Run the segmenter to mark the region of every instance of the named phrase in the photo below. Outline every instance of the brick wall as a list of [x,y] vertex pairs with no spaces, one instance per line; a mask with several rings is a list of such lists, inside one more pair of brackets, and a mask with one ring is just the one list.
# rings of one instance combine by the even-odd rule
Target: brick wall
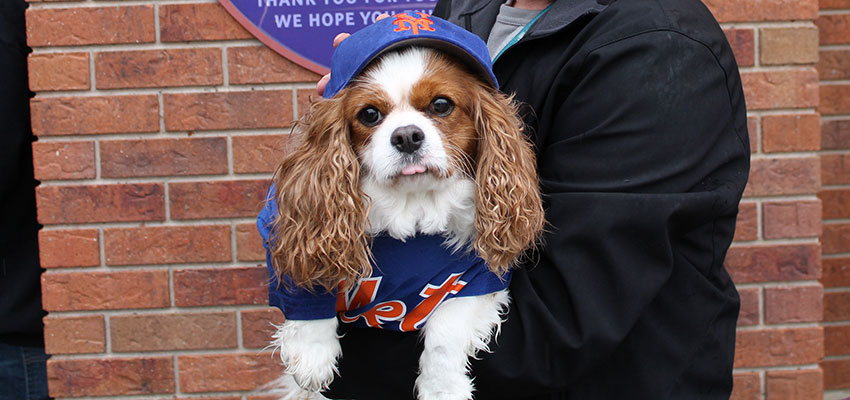
[[194,398],[202,393],[215,393],[215,399],[267,399],[248,394],[277,375],[282,368],[268,353],[258,354],[268,341],[271,321],[281,322],[280,312],[266,307],[264,256],[254,222],[267,182],[280,157],[290,126],[312,91],[319,76],[295,66],[261,46],[216,3],[172,2],[68,2],[33,2],[27,14],[29,44],[35,49],[29,59],[31,90],[38,92],[32,103],[35,175],[42,183],[37,191],[40,223],[46,225],[40,234],[44,308],[50,312],[45,320],[46,350],[54,355],[48,366],[51,394],[58,397],[153,395],[157,398]]
[[824,287],[824,313],[825,359],[821,364],[824,374],[824,385],[829,399],[842,399],[850,397],[850,0],[822,0],[820,16],[816,22],[820,33],[820,59],[817,66],[821,79],[820,102],[819,110],[822,115],[822,189],[818,195],[823,203],[823,270],[821,281]]
[[[115,398],[266,400],[254,390],[280,372],[276,360],[261,350],[267,342],[271,321],[280,322],[280,313],[266,307],[264,257],[253,225],[266,181],[281,156],[288,128],[306,106],[318,76],[289,62],[260,45],[216,3],[196,0],[68,1],[33,2],[27,15],[30,56],[30,88],[38,93],[32,103],[35,169],[40,222],[46,226],[40,234],[44,305],[50,313],[45,320],[51,394],[60,398],[107,396]],[[740,288],[742,303],[736,362],[734,399],[821,399],[824,389],[850,389],[850,265],[850,190],[850,116],[850,89],[847,10],[848,0],[822,0],[821,17],[817,0],[705,0],[723,25],[741,65],[747,98],[753,159],[751,181],[741,208],[738,231],[726,264]],[[820,80],[824,81],[819,99],[818,26],[821,30]]]

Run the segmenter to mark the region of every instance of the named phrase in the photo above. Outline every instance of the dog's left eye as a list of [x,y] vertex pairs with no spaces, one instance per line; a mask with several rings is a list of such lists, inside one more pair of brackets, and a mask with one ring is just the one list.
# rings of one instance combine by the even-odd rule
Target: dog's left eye
[[450,99],[443,97],[435,97],[431,102],[428,109],[430,113],[438,116],[443,117],[450,115],[454,108],[454,103]]

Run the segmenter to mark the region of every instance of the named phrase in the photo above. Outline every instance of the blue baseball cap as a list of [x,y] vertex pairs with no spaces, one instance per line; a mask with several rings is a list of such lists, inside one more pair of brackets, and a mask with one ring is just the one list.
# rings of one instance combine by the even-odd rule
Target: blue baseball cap
[[333,53],[330,78],[322,97],[331,98],[346,86],[371,61],[382,53],[405,46],[418,45],[434,48],[447,52],[466,64],[485,81],[498,89],[498,82],[492,70],[492,64],[486,44],[476,35],[445,20],[423,13],[417,13],[416,17],[404,13],[400,13],[376,22],[364,28],[342,41]]

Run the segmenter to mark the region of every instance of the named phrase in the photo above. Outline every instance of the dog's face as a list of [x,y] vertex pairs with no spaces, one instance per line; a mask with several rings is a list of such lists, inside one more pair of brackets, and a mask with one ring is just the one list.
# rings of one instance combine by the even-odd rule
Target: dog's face
[[421,190],[422,180],[446,178],[458,173],[472,175],[479,134],[474,122],[474,101],[479,96],[487,96],[488,89],[459,64],[437,52],[416,48],[410,48],[399,52],[390,53],[368,67],[341,95],[343,113],[350,126],[353,145],[365,173],[380,184],[401,186],[414,190]]
[[[274,226],[273,264],[279,276],[285,274],[297,285],[311,287],[318,284],[331,289],[341,280],[351,283],[371,273],[369,238],[374,206],[386,197],[396,197],[401,200],[383,201],[381,211],[389,218],[412,218],[413,232],[433,234],[433,226],[446,226],[452,212],[436,207],[418,206],[415,214],[392,206],[411,197],[449,197],[459,182],[469,188],[465,199],[474,218],[467,218],[472,248],[500,275],[513,265],[524,250],[533,246],[543,227],[543,211],[539,193],[534,153],[522,130],[522,125],[511,100],[468,71],[464,65],[435,50],[412,47],[387,53],[370,63],[348,86],[333,97],[316,101],[303,122],[303,142],[282,163],[275,175],[279,213]],[[431,230],[418,229],[427,224]]]

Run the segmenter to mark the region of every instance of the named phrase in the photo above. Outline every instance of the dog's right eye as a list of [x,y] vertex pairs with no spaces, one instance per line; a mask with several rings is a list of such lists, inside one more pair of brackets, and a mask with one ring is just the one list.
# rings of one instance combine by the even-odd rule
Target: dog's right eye
[[372,106],[368,106],[360,111],[358,114],[358,120],[365,125],[369,127],[373,127],[382,121],[383,116],[379,110]]

